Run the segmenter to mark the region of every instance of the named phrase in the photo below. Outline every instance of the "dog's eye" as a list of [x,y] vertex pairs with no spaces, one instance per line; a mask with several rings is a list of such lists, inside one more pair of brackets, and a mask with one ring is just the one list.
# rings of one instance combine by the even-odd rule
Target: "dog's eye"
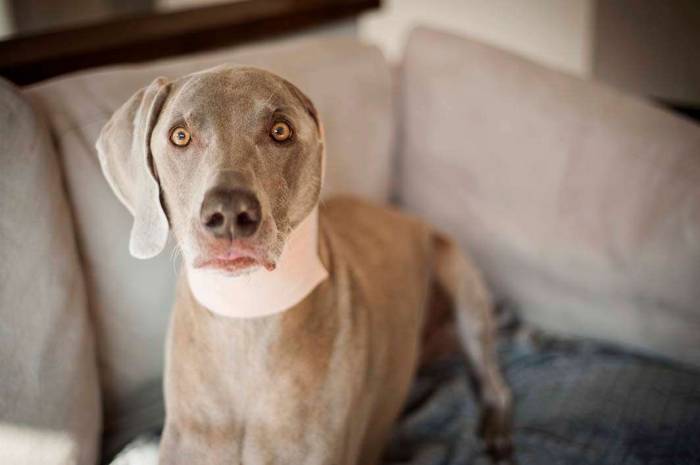
[[181,147],[187,146],[191,140],[191,136],[188,130],[182,127],[176,127],[171,131],[170,140],[174,145]]
[[278,142],[283,142],[288,140],[292,135],[292,129],[287,123],[283,122],[277,122],[271,127],[270,134],[273,139]]

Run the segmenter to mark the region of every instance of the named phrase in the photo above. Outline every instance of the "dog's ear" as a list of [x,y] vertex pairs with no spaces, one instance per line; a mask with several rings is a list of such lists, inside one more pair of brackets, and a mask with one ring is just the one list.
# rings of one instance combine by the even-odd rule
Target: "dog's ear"
[[285,79],[282,80],[291,93],[301,102],[308,114],[312,117],[321,136],[323,136],[323,129],[322,124],[320,120],[318,112],[311,100],[300,90],[293,84]]
[[167,241],[169,228],[168,219],[161,204],[160,189],[150,148],[151,135],[170,90],[170,83],[164,78],[157,78],[151,84],[137,92],[120,108],[114,114],[101,131],[96,144],[101,167],[108,182],[121,202],[127,207],[134,217],[130,238],[129,250],[134,257],[143,259],[154,257],[162,251]]
[[293,84],[285,79],[281,79],[289,90],[302,104],[306,111],[314,120],[318,133],[321,145],[321,185],[324,184],[326,173],[325,139],[324,127],[317,110],[311,99],[307,96],[298,88]]

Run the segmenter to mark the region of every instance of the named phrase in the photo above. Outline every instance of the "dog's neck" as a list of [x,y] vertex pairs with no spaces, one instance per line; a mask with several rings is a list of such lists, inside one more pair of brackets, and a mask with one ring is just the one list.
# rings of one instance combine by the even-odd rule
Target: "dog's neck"
[[314,209],[290,234],[274,270],[268,271],[262,267],[249,274],[236,277],[227,276],[207,270],[186,267],[188,281],[193,297],[203,306],[218,315],[236,318],[254,318],[280,313],[291,308],[300,302],[328,277],[328,273],[320,260],[318,248],[318,207]]

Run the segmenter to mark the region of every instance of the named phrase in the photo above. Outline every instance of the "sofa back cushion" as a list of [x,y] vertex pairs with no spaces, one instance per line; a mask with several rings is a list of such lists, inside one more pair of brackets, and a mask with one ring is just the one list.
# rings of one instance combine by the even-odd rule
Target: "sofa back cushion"
[[700,365],[700,125],[603,86],[569,76],[468,39],[420,28],[411,34],[402,68],[401,87],[402,125],[399,194],[402,203],[457,236],[472,251],[499,296],[516,303],[527,319],[548,329],[607,340]]
[[101,424],[100,387],[98,381],[93,335],[89,317],[84,284],[69,207],[62,182],[60,168],[47,127],[18,90],[0,79],[0,139],[3,145],[0,151],[0,305],[0,463],[35,465],[94,465],[97,457]]
[[159,76],[176,77],[224,63],[244,64],[262,67],[277,73],[299,86],[315,103],[323,121],[327,143],[327,157],[325,194],[336,192],[352,192],[380,201],[387,201],[390,187],[391,154],[394,129],[389,70],[380,53],[375,49],[344,38],[306,40],[277,45],[256,46],[134,66],[121,66],[82,73],[45,82],[26,90],[47,115],[64,165],[69,194],[74,207],[81,249],[87,276],[89,301],[95,320],[106,411],[106,445],[108,453],[125,438],[162,420],[161,386],[164,340],[177,268],[172,252],[165,252],[155,259],[141,262],[128,255],[128,240],[132,218],[111,191],[101,173],[94,145],[98,133],[111,114],[135,92]]

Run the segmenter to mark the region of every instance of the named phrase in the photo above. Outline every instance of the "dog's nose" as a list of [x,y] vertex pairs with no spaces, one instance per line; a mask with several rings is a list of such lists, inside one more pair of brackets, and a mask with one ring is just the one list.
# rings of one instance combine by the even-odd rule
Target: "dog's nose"
[[225,238],[234,239],[252,236],[258,230],[261,220],[261,210],[260,203],[255,194],[247,190],[237,189],[213,188],[205,194],[200,213],[200,219],[204,229],[217,238]]

